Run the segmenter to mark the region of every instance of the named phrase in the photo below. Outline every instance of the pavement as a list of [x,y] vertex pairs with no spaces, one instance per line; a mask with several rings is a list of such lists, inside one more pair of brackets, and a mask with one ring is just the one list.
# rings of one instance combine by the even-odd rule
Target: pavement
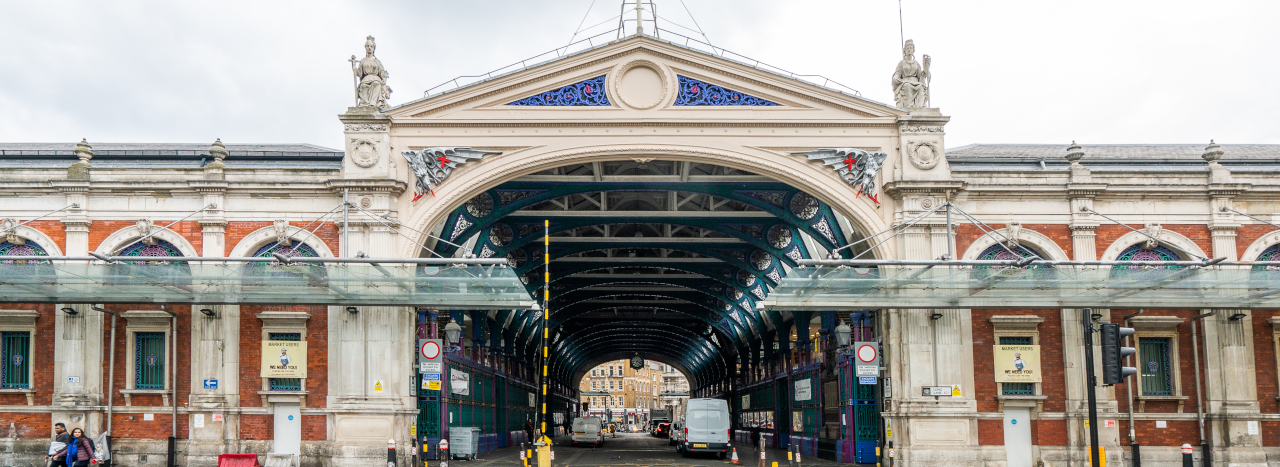
[[[616,438],[606,438],[605,445],[600,448],[570,446],[569,437],[556,438],[553,450],[556,458],[552,463],[557,467],[652,467],[719,466],[732,465],[728,458],[723,460],[711,455],[683,458],[677,453],[674,446],[668,446],[668,438],[657,438],[647,433],[618,433]],[[457,460],[449,461],[449,467],[523,466],[519,456],[519,448],[509,447],[480,455],[475,461]],[[753,467],[758,465],[758,454],[752,446],[738,448],[739,464]],[[771,450],[766,453],[766,466],[771,467],[776,461],[779,467],[788,467],[785,450]],[[837,463],[804,456],[802,466],[821,467],[843,465]],[[428,461],[428,467],[438,467],[440,461]]]

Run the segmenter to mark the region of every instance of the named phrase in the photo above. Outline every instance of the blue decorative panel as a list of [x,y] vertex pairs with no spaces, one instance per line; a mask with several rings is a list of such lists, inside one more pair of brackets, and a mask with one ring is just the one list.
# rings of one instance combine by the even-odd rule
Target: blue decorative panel
[[778,106],[776,103],[735,91],[682,76],[678,76],[679,84],[679,91],[674,105],[679,106]]
[[604,75],[555,90],[548,91],[513,102],[507,105],[520,106],[610,106],[605,90],[605,77]]

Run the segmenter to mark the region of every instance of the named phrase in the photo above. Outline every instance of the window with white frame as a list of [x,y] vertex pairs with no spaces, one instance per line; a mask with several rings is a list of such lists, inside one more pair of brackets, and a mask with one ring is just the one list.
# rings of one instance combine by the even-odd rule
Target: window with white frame
[[36,363],[32,355],[32,338],[35,334],[36,321],[40,313],[30,310],[0,310],[0,359],[0,391],[28,392],[32,390],[33,369]]
[[131,405],[131,397],[135,394],[161,394],[163,398],[163,405],[168,405],[172,386],[172,369],[171,328],[173,316],[166,310],[129,310],[119,315],[126,320],[126,368],[130,376],[125,378],[126,389],[121,391],[125,396],[127,405]]
[[[310,317],[310,313],[304,312],[280,311],[265,311],[254,315],[262,322],[261,337],[262,341],[306,341],[307,331],[306,327]],[[263,378],[262,385],[259,393],[265,402],[271,393],[290,393],[299,395],[299,402],[305,406],[306,378]]]
[[1180,413],[1187,398],[1182,392],[1178,357],[1179,341],[1178,327],[1186,322],[1185,318],[1173,316],[1154,316],[1144,315],[1131,318],[1129,323],[1135,330],[1128,345],[1137,349],[1134,360],[1138,373],[1135,377],[1127,381],[1137,383],[1138,412],[1145,411],[1145,402],[1153,400],[1174,400],[1178,402]]
[[[992,324],[994,345],[1039,345],[1039,338],[1038,325],[1044,321],[1042,317],[1034,315],[997,315],[987,319]],[[1040,383],[999,383],[999,397],[1002,406],[1010,404],[1023,404],[1024,406],[1040,408],[1044,398]]]

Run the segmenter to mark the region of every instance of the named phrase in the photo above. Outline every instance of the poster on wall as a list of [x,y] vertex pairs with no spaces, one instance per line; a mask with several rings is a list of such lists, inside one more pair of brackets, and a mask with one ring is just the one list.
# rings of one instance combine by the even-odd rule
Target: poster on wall
[[792,424],[792,433],[803,433],[803,411],[793,411]]
[[812,400],[812,396],[811,379],[805,378],[794,382],[794,401],[805,401]]
[[263,341],[261,357],[261,377],[268,378],[307,378],[307,346],[305,341]]
[[451,369],[450,374],[450,392],[459,395],[469,395],[469,374],[465,372],[455,369]]
[[1040,345],[994,345],[994,377],[996,382],[1005,383],[1042,383],[1040,360]]

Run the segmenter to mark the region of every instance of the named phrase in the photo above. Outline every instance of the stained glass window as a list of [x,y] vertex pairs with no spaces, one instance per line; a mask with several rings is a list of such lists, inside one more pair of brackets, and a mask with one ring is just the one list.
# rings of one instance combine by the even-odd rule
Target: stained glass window
[[1139,342],[1139,358],[1142,394],[1153,396],[1173,396],[1173,391],[1170,351],[1170,337],[1140,337]]
[[[245,264],[246,276],[245,285],[264,285],[253,281],[251,277],[270,277],[274,278],[291,277],[299,278],[300,281],[307,281],[307,285],[319,285],[310,282],[322,281],[325,276],[325,269],[321,263],[295,263],[284,265],[277,261],[250,263]],[[313,248],[303,242],[295,242],[290,246],[284,246],[274,242],[261,247],[252,256],[270,258],[275,254],[292,257],[316,257],[320,256]],[[278,283],[277,280],[271,283]]]
[[[1262,252],[1256,259],[1256,261],[1280,261],[1280,244],[1276,245],[1272,245]],[[1266,266],[1254,266],[1255,270],[1263,269],[1268,270],[1280,270],[1280,266],[1272,265]]]
[[548,91],[512,102],[507,105],[516,106],[610,106],[605,90],[605,76],[598,77],[553,90]]
[[[1013,278],[1032,280],[1033,279],[1051,279],[1054,272],[1052,266],[1033,264],[1019,268],[1014,266],[975,266],[973,272],[974,278],[981,279],[999,275],[1006,275]],[[1047,259],[1046,256],[1026,246],[1007,246],[1000,244],[995,244],[984,250],[976,259],[980,260],[1003,261],[1014,261],[1029,257]],[[1020,269],[1029,269],[1034,270],[1029,274],[1023,274]],[[1006,270],[1003,274],[1000,270]]]
[[[161,257],[184,256],[180,249],[168,242],[152,238],[155,244],[149,244],[141,242],[137,242],[127,247],[116,256],[146,257]],[[150,260],[146,261],[127,262],[127,264],[172,264],[168,261],[159,261]]]
[[0,365],[0,388],[7,389],[25,389],[30,388],[30,367],[29,358],[31,337],[29,332],[2,332],[0,336],[0,358],[4,358]]
[[[269,386],[271,391],[302,391],[301,379],[297,378],[269,378]],[[268,333],[269,340],[276,341],[301,341],[301,333]]]
[[[27,239],[23,244],[15,244],[8,241],[0,242],[0,256],[48,256],[48,253],[39,245]],[[6,261],[6,263],[11,263],[11,261]]]
[[[1034,395],[1034,383],[1002,383],[1002,395]],[[1033,345],[1033,340],[1032,336],[1001,336],[999,339],[999,345]]]
[[679,106],[778,106],[776,103],[733,90],[726,89],[720,86],[708,84],[688,77],[678,76],[679,86],[678,94],[674,105]]
[[[1179,261],[1183,259],[1180,255],[1171,249],[1160,245],[1147,249],[1143,243],[1139,243],[1126,248],[1116,259],[1122,261]],[[1153,269],[1178,269],[1182,266],[1172,265],[1166,266],[1134,265],[1121,265],[1112,267],[1111,278],[1139,281],[1144,280],[1144,271],[1148,272]]]
[[165,332],[140,332],[135,334],[135,389],[161,390],[165,389],[165,362],[166,358],[165,341]]

